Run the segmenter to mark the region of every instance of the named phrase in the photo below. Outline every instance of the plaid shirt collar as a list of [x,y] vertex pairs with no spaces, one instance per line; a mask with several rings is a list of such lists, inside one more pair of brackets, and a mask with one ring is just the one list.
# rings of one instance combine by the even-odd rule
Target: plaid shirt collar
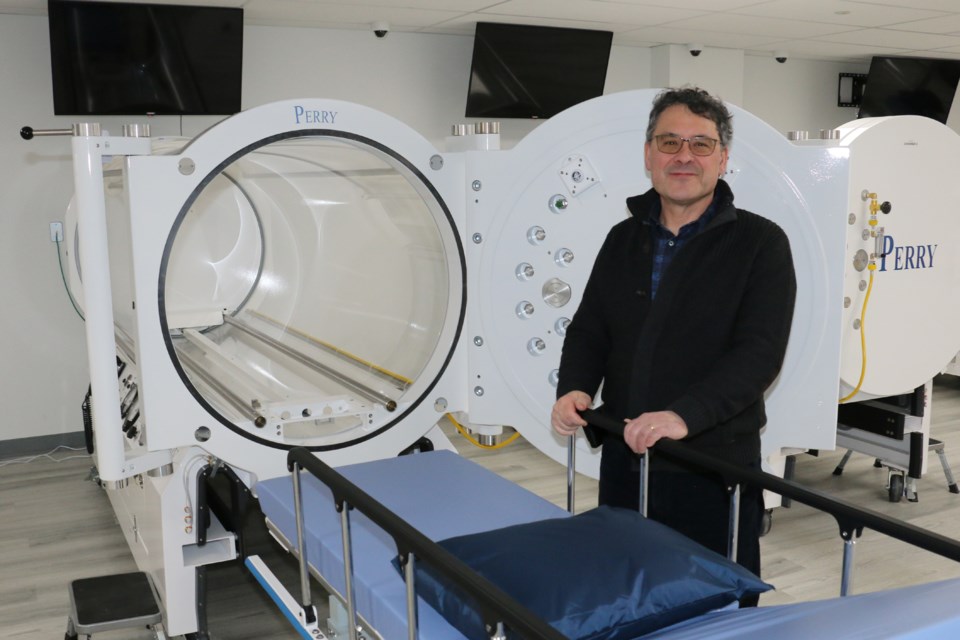
[[655,298],[660,283],[671,261],[684,244],[699,233],[716,215],[718,209],[714,199],[703,214],[697,219],[682,226],[676,236],[661,223],[661,205],[658,198],[651,207],[648,216],[643,219],[643,223],[651,227],[654,242],[651,278],[651,299]]
[[678,234],[674,234],[662,224],[661,219],[662,208],[659,198],[655,201],[649,211],[647,218],[642,222],[651,226],[658,242],[661,237],[665,240],[673,239],[681,244],[698,233],[716,216],[717,209],[715,197],[701,216],[695,220],[684,225],[680,228]]

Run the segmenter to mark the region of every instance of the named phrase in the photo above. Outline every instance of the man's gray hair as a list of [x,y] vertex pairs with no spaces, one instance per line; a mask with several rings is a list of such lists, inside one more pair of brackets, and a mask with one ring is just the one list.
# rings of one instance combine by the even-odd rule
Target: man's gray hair
[[667,108],[677,105],[683,105],[696,115],[710,120],[715,123],[718,131],[720,145],[725,148],[729,146],[732,140],[733,131],[732,124],[732,116],[722,101],[712,96],[705,90],[695,87],[686,86],[681,88],[667,89],[658,94],[654,100],[649,119],[646,135],[646,141],[651,142],[659,117]]

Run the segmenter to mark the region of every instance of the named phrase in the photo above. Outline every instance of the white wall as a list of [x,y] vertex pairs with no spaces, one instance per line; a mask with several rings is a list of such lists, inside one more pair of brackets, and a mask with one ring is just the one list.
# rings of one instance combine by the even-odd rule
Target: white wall
[[473,42],[461,36],[428,35],[394,32],[380,40],[370,32],[262,27],[248,27],[245,31],[243,104],[245,108],[281,99],[320,96],[357,102],[387,113],[406,123],[437,144],[447,135],[452,124],[463,121]]
[[2,311],[0,315],[0,378],[3,418],[0,422],[0,439],[18,438],[80,429],[79,406],[86,389],[85,375],[86,361],[82,321],[74,314],[60,284],[55,247],[49,240],[49,220],[61,219],[72,178],[68,138],[49,139],[33,144],[22,141],[17,133],[22,125],[49,128],[66,126],[66,122],[53,118],[46,19],[15,16],[0,16],[0,75],[3,97],[0,101],[0,136],[4,142],[0,162],[0,262]]
[[837,107],[838,79],[840,72],[866,73],[869,65],[865,62],[861,65],[813,60],[791,59],[781,64],[771,57],[746,56],[744,60],[744,101],[742,106],[780,131],[807,130],[813,136],[818,135],[820,129],[834,128],[857,118],[857,108]]
[[698,86],[709,91],[724,100],[742,107],[743,102],[744,71],[743,66],[744,54],[742,50],[718,48],[704,48],[698,56],[692,56],[686,45],[662,45],[652,49],[652,79],[655,86],[664,86],[675,87],[687,84]]
[[[54,244],[49,241],[49,221],[60,220],[73,190],[68,138],[58,137],[22,141],[17,134],[23,124],[43,128],[67,127],[75,119],[53,116],[46,18],[0,14],[0,86],[4,87],[0,108],[0,131],[5,142],[0,160],[0,265],[3,311],[0,315],[0,377],[4,420],[0,421],[0,441],[75,432],[81,428],[79,405],[87,386],[83,325],[70,306],[60,280]],[[440,146],[452,123],[463,121],[472,43],[470,37],[397,33],[379,41],[368,32],[286,28],[248,27],[245,31],[243,108],[283,98],[321,96],[360,102],[395,116]],[[845,111],[834,107],[838,71],[863,71],[835,64],[793,60],[784,65],[746,56],[743,70],[729,60],[724,58],[729,79],[743,78],[743,106],[782,129],[833,126],[849,119]],[[648,48],[614,47],[608,72],[607,93],[651,86],[652,53]],[[150,118],[154,135],[195,135],[215,122],[217,118]],[[503,147],[510,147],[538,123],[518,120],[503,123]],[[715,81],[723,85],[714,60],[704,51],[699,68],[712,67]],[[100,118],[105,127],[119,134],[120,124],[135,118]],[[691,81],[675,75],[677,82],[697,81],[701,76],[691,72]]]

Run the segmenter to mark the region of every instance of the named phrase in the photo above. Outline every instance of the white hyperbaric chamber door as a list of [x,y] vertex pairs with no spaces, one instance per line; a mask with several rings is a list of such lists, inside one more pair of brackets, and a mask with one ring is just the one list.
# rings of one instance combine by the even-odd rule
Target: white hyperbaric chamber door
[[465,266],[461,239],[462,163],[442,157],[427,141],[400,122],[365,107],[336,101],[302,100],[271,104],[236,115],[203,134],[176,155],[128,158],[127,165],[135,278],[137,330],[149,447],[156,450],[200,442],[212,453],[245,469],[260,470],[265,458],[294,446],[307,446],[339,464],[396,454],[430,429],[445,410],[461,410],[464,396],[458,345],[465,312]]
[[[960,162],[960,136],[950,128],[930,118],[914,115],[856,120],[839,128],[838,146],[849,150],[851,168],[848,198],[847,253],[845,262],[841,395],[855,401],[910,392],[939,374],[960,349],[960,307],[952,296],[960,280],[960,219],[952,208],[960,196],[960,184],[954,174]],[[877,212],[877,225],[870,226],[870,198],[868,192],[875,193],[877,202],[893,205],[888,213]],[[865,259],[871,253],[878,254],[872,275]]]
[[[566,462],[566,443],[551,431],[549,423],[565,326],[575,313],[596,255],[609,229],[627,216],[625,198],[649,189],[643,156],[647,119],[656,91],[646,90],[603,96],[567,110],[539,126],[510,151],[472,155],[466,170],[467,180],[481,186],[468,201],[467,253],[471,291],[476,291],[468,318],[471,423],[513,425],[531,442],[559,462]],[[789,236],[798,280],[796,308],[786,359],[779,377],[768,393],[768,423],[762,437],[765,455],[785,447],[834,448],[839,359],[841,278],[844,249],[847,151],[799,148],[754,116],[730,104],[735,132],[725,179],[731,184],[738,206],[775,220]],[[598,475],[599,455],[579,440],[577,469],[594,476]]]

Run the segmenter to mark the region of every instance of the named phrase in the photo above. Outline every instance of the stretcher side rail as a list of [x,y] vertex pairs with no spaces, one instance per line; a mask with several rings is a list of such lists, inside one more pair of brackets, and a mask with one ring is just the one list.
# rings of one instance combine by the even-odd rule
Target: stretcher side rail
[[[661,438],[653,447],[656,454],[693,464],[701,468],[718,473],[724,479],[733,500],[737,496],[736,489],[741,483],[751,483],[790,499],[830,514],[836,519],[845,546],[841,595],[847,595],[852,567],[852,544],[865,527],[960,563],[960,541],[929,531],[869,509],[863,508],[819,491],[813,490],[771,474],[742,467],[691,449],[680,442]],[[580,412],[582,417],[591,425],[614,435],[623,436],[625,423],[594,409]],[[645,505],[647,484],[641,471],[641,503]],[[736,524],[736,517],[731,517],[732,524]],[[644,464],[643,471],[649,466]]]
[[[344,551],[348,609],[353,607],[350,591],[353,578],[349,550],[349,510],[356,509],[388,534],[396,543],[408,590],[409,638],[417,638],[413,570],[414,559],[427,565],[437,574],[453,584],[474,601],[492,640],[504,639],[507,630],[529,640],[563,640],[564,636],[545,621],[537,617],[496,586],[478,574],[456,557],[425,536],[331,467],[317,458],[307,449],[298,447],[290,450],[287,461],[294,478],[295,494],[299,486],[298,477],[301,469],[313,474],[331,490],[336,508],[340,514],[344,538]],[[294,495],[297,506],[298,536],[303,541],[302,518],[299,495]],[[356,635],[355,612],[349,611],[351,638]],[[304,604],[309,606],[309,594],[304,590]],[[301,552],[301,562],[306,563],[305,554]]]

